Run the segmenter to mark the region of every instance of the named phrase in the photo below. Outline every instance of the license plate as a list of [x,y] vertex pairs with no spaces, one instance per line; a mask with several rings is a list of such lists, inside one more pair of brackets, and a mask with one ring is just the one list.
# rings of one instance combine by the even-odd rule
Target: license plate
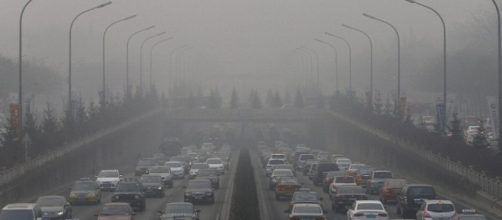
[[376,215],[367,215],[367,218],[372,218],[370,219],[376,218]]

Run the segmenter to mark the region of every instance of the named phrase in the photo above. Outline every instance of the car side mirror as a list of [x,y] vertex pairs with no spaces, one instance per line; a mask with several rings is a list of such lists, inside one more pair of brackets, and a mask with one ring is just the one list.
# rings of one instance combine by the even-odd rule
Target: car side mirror
[[320,197],[320,201],[323,201],[324,200],[323,197]]
[[200,209],[196,209],[195,211],[196,213],[200,213],[202,211]]

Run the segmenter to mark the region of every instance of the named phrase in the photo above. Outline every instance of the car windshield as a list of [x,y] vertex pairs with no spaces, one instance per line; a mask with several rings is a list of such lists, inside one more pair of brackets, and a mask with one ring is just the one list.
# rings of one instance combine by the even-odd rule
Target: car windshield
[[103,177],[108,178],[119,177],[119,173],[116,171],[101,171],[98,175],[98,177]]
[[318,206],[295,206],[293,210],[293,213],[312,214],[322,214],[322,208]]
[[351,162],[351,160],[347,159],[339,159],[338,158],[337,163],[342,164],[350,164]]
[[274,176],[293,176],[293,174],[291,170],[274,170],[273,175]]
[[208,164],[202,163],[197,163],[199,164],[194,164],[190,167],[193,169],[200,169],[209,168]]
[[162,181],[162,177],[158,176],[150,175],[145,175],[140,178],[141,183],[142,182],[147,183],[158,183]]
[[222,163],[221,159],[208,159],[207,162],[209,164],[221,164]]
[[182,164],[179,162],[169,162],[165,163],[166,166],[170,168],[177,168],[182,167]]
[[298,193],[295,193],[293,197],[293,200],[296,201],[304,201],[302,202],[311,201],[316,201],[314,202],[320,201],[320,199],[319,195],[315,192],[302,192]]
[[393,176],[391,172],[375,172],[374,174],[374,178],[382,179],[386,179],[394,177]]
[[211,188],[211,186],[210,182],[204,181],[190,181],[188,184],[187,188],[192,189],[202,189]]
[[386,187],[393,188],[401,188],[406,184],[406,180],[399,180],[395,179],[397,180],[389,180],[385,182],[387,183],[384,183],[388,186]]
[[334,163],[323,163],[319,164],[317,169],[318,169],[319,172],[332,171],[337,171],[338,169],[338,165]]
[[350,169],[353,170],[360,170],[358,169],[362,168],[366,166],[363,164],[351,164]]
[[300,160],[311,160],[315,159],[314,155],[310,154],[305,154],[307,155],[300,155]]
[[272,155],[271,158],[274,159],[284,159],[285,157],[285,155],[279,154],[275,154],[277,155]]
[[365,190],[362,187],[358,186],[351,186],[349,187],[338,187],[337,189],[337,193],[342,194],[365,194]]
[[97,187],[95,182],[85,182],[77,181],[72,188],[72,190],[81,191],[92,191],[96,190],[96,186]]
[[163,166],[165,167],[154,167],[150,169],[149,173],[170,173],[170,168],[167,166]]
[[269,163],[269,165],[279,165],[284,164],[284,161],[282,160],[270,160]]
[[190,215],[190,217],[193,213],[193,205],[192,205],[188,203],[186,204],[167,204],[165,209],[165,213],[167,214],[171,214],[174,213],[182,215],[183,214]]
[[3,210],[0,215],[0,220],[34,220],[34,216],[32,211],[30,210]]
[[357,209],[360,210],[384,210],[383,206],[381,204],[375,203],[360,203],[362,204],[358,204]]
[[435,196],[435,193],[432,187],[411,187],[409,190],[408,194],[413,197],[422,196],[430,198]]
[[140,166],[150,166],[154,165],[154,160],[139,160],[137,165]]
[[355,181],[354,177],[349,176],[346,176],[342,177],[336,177],[335,182],[338,183],[354,183]]
[[338,176],[345,176],[346,173],[343,171],[330,171],[332,172],[327,172],[326,175],[326,177],[332,178]]
[[99,213],[100,216],[113,216],[117,215],[122,216],[127,216],[131,215],[131,209],[129,205],[104,205],[101,209]]
[[42,206],[64,206],[66,203],[66,199],[62,197],[41,197],[36,201],[37,205]]
[[452,204],[442,204],[436,203],[438,204],[430,204],[427,206],[427,210],[433,212],[452,212],[456,210]]
[[199,169],[198,176],[205,176],[216,175],[216,170],[212,169],[201,169],[200,171]]
[[116,191],[119,192],[139,192],[140,190],[139,184],[135,183],[122,183],[118,184]]

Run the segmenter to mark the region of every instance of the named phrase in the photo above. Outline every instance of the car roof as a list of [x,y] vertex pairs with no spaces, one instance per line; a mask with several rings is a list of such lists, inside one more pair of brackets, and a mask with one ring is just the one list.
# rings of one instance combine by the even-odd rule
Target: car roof
[[428,184],[420,184],[412,183],[414,184],[410,184],[404,185],[407,187],[433,187],[432,185]]
[[453,205],[453,202],[449,200],[424,200],[426,204],[449,204]]
[[320,207],[320,204],[310,203],[297,203],[299,204],[294,204],[294,207]]
[[382,202],[378,200],[357,200],[356,203],[359,204],[382,204]]
[[35,203],[12,203],[14,204],[9,204],[5,206],[4,206],[2,210],[31,210],[37,207]]
[[119,172],[119,170],[117,169],[106,169],[104,170],[99,171],[101,172]]
[[274,172],[287,171],[291,171],[292,173],[292,170],[290,169],[274,169],[273,173]]
[[107,203],[104,203],[103,206],[123,206],[125,205],[130,206],[130,204],[125,202],[111,202]]

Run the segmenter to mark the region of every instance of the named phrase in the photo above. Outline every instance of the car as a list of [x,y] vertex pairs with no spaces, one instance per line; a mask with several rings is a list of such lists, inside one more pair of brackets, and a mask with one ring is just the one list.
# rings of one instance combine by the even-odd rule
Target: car
[[351,207],[347,212],[347,220],[365,220],[369,219],[374,220],[388,220],[389,216],[384,206],[380,201],[376,200],[358,200],[353,203]]
[[276,184],[274,192],[275,192],[275,196],[276,200],[279,200],[283,198],[291,198],[291,197],[301,186],[297,179],[293,177],[288,177],[290,178],[281,178]]
[[285,163],[287,162],[283,159],[272,159],[272,158],[268,160],[265,166],[266,176],[269,176],[272,172],[275,166],[287,164]]
[[350,166],[352,163],[352,161],[348,158],[344,157],[340,157],[335,159],[334,163],[337,164],[339,169],[342,170],[348,170]]
[[173,176],[173,178],[179,179],[183,179],[185,176],[185,168],[183,163],[179,161],[169,161],[165,163],[165,166],[169,167]]
[[409,216],[414,217],[414,216],[423,202],[422,200],[425,199],[434,200],[437,196],[435,189],[432,185],[424,184],[406,184],[402,189],[397,198],[396,213],[402,215],[404,219]]
[[152,175],[157,175],[161,177],[163,185],[167,187],[173,187],[173,176],[172,176],[170,167],[166,166],[155,166],[150,168],[148,173]]
[[379,198],[384,204],[388,202],[389,201],[396,201],[397,199],[397,195],[407,183],[408,182],[404,179],[387,179],[383,184],[379,192]]
[[456,211],[455,206],[451,201],[447,200],[423,200],[422,204],[421,205],[416,214],[416,219],[419,220],[440,219],[443,220],[453,220],[456,215]]
[[151,167],[156,165],[156,160],[152,158],[143,158],[138,161],[135,170],[135,176],[140,176],[144,174],[147,174],[149,169]]
[[12,204],[9,204],[3,207],[1,211],[0,212],[0,220],[13,220],[17,219],[24,220],[39,220],[41,219],[41,215],[40,211],[35,203],[16,203]]
[[327,212],[323,210],[320,204],[314,204],[307,203],[303,204],[296,204],[290,209],[292,210],[285,210],[285,213],[288,213],[289,220],[304,219],[326,220],[326,216],[325,215]]
[[351,163],[346,171],[347,175],[352,176],[356,176],[360,168],[368,167],[366,166],[368,165],[361,163],[352,163],[352,165]]
[[362,166],[357,168],[357,170],[352,170],[355,172],[351,172],[350,169],[347,173],[347,175],[354,176],[356,179],[356,184],[362,186],[363,188],[367,187],[368,183],[368,182],[371,178],[371,174],[373,173],[374,169],[373,167],[366,165],[367,166]]
[[72,208],[69,202],[62,196],[51,195],[47,196],[42,196],[38,198],[36,202],[37,206],[40,210],[41,215],[43,219],[52,220],[63,220],[72,218]]
[[286,154],[271,154],[270,159],[274,159],[287,160],[287,158]]
[[196,177],[197,178],[205,178],[210,180],[212,185],[214,189],[218,189],[220,185],[219,177],[216,170],[214,169],[209,168],[207,169],[199,169],[198,173]]
[[194,208],[192,203],[184,202],[174,202],[166,204],[164,210],[159,211],[160,215],[161,213],[160,220],[174,220],[178,219],[187,220],[198,220],[199,216],[200,210]]
[[122,176],[117,169],[113,169],[109,170],[101,170],[96,177],[96,182],[99,186],[102,191],[113,191],[116,189],[117,185],[120,180]]
[[209,179],[192,179],[194,180],[190,180],[185,188],[184,197],[184,202],[205,202],[203,201],[210,202],[212,205],[215,201],[215,197],[213,188]]
[[456,215],[456,219],[455,217],[454,220],[487,220],[487,219],[484,215],[477,213],[478,212],[474,209],[462,209],[461,212]]
[[287,177],[294,177],[292,170],[286,169],[275,169],[272,173],[269,179],[269,188],[272,190],[274,190],[277,183],[279,182],[280,178]]
[[366,189],[368,194],[377,194],[382,186],[383,186],[384,181],[387,179],[392,179],[393,175],[392,171],[388,170],[374,170],[371,175],[371,178],[367,181],[367,185]]
[[332,154],[330,157],[330,161],[335,162],[337,158],[344,157],[346,157],[342,154]]
[[341,177],[346,176],[346,172],[344,171],[328,171],[330,172],[326,172],[325,176],[322,183],[322,187],[324,192],[329,192],[329,187],[330,185],[333,181],[335,177]]
[[308,176],[310,179],[312,175],[312,173],[313,167],[317,165],[320,161],[316,160],[309,160],[307,161],[306,161],[304,166],[302,170],[303,175]]
[[106,203],[101,207],[100,208],[96,215],[97,216],[97,220],[114,220],[118,219],[123,220],[132,220],[134,215],[136,215],[129,203],[119,202],[112,202],[110,203]]
[[223,160],[222,160],[219,158],[208,158],[206,161],[210,169],[211,168],[216,169],[216,170],[219,176],[220,175],[224,174],[225,170],[225,166]]
[[161,198],[165,196],[163,180],[161,176],[153,174],[148,174],[140,177],[139,181],[143,187],[143,193],[145,197],[159,197]]
[[272,171],[275,169],[288,169],[292,170],[293,173],[296,177],[296,172],[293,165],[291,164],[282,164],[280,165],[275,165],[271,168],[273,168]]
[[146,203],[142,185],[137,179],[133,178],[126,178],[119,182],[115,191],[112,196],[111,201],[114,202],[125,202],[129,204],[135,211],[144,211],[146,207]]
[[307,161],[310,160],[315,160],[315,156],[312,154],[301,154],[298,157],[297,161],[296,159],[296,165],[297,169],[298,169],[302,170],[305,166]]
[[318,153],[316,159],[316,160],[323,161],[329,161],[330,157],[330,154],[328,152],[322,151]]
[[189,173],[189,177],[191,178],[195,178],[197,175],[199,170],[202,169],[209,169],[209,165],[206,163],[193,163],[191,166]]
[[345,210],[346,208],[351,206],[355,201],[360,200],[367,200],[368,198],[366,193],[364,189],[360,186],[339,186],[333,196],[331,196],[331,206],[332,210],[336,212],[337,211]]
[[291,210],[295,204],[318,204],[322,206],[322,202],[323,198],[316,192],[309,189],[301,189],[301,188],[292,194],[291,200],[289,203],[289,211],[291,211]]
[[320,162],[320,163],[313,167],[313,169],[312,174],[313,172],[312,180],[315,186],[316,185],[321,185],[322,182],[326,174],[326,172],[334,171],[338,171],[340,170],[338,165],[336,163],[328,162]]
[[338,187],[343,186],[357,186],[357,183],[356,185],[355,181],[354,177],[348,176],[340,176],[334,178],[332,183],[330,185],[328,193],[329,193],[330,198],[335,195]]
[[102,195],[101,190],[99,186],[96,182],[91,180],[87,178],[82,178],[84,179],[77,180],[73,185],[70,190],[70,192],[68,198],[69,202],[73,205],[78,204],[99,204],[101,201]]

